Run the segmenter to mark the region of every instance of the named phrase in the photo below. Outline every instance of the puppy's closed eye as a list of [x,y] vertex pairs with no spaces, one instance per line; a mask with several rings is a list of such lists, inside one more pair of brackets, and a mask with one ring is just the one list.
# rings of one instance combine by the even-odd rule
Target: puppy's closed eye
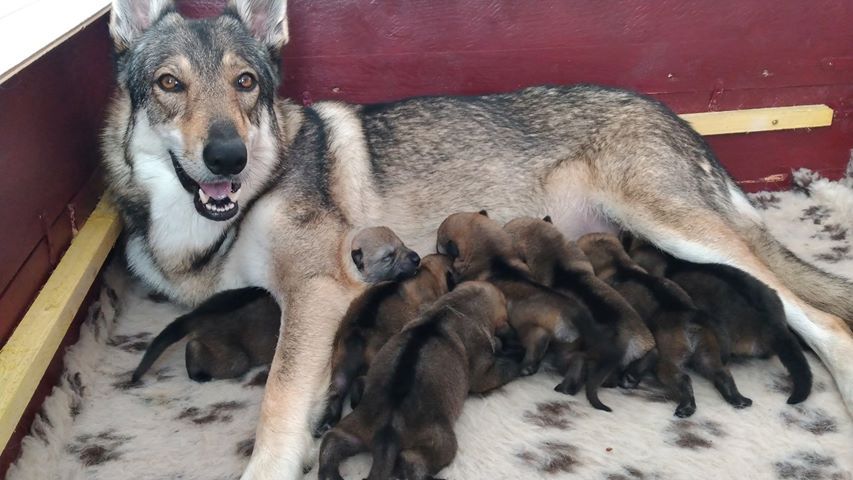
[[363,253],[361,248],[352,250],[351,255],[353,261],[357,268],[357,270],[362,271],[364,268],[363,257]]

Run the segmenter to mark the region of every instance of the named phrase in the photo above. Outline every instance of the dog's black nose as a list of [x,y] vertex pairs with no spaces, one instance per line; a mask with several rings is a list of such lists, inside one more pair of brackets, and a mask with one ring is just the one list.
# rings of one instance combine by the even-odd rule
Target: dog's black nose
[[415,252],[410,252],[408,255],[408,260],[414,265],[419,265],[421,259],[420,259],[419,255]]
[[247,153],[245,145],[232,123],[228,122],[214,122],[209,129],[207,142],[203,150],[203,157],[205,164],[210,171],[217,175],[235,175],[241,172],[247,163]]

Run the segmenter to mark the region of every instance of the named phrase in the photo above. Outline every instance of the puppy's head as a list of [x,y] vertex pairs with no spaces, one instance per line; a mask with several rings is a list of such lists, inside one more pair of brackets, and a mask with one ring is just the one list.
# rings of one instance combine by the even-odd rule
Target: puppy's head
[[564,270],[592,272],[592,268],[586,258],[573,242],[569,241],[550,221],[550,216],[542,219],[530,217],[519,217],[507,223],[504,228],[510,235],[517,250],[528,265],[533,275],[539,282],[550,285],[555,271],[558,267]]
[[576,243],[589,260],[597,276],[604,278],[608,278],[613,275],[619,270],[623,268],[638,268],[628,255],[618,237],[609,233],[593,233],[582,236]]
[[436,286],[436,292],[439,296],[452,290],[455,286],[452,265],[453,261],[449,256],[440,254],[431,254],[424,257],[421,262],[421,268],[416,278],[424,278],[429,277],[432,284]]
[[649,242],[628,232],[621,232],[620,239],[625,249],[634,262],[651,274],[658,276],[664,276],[671,257],[667,254]]
[[507,301],[502,292],[491,283],[479,281],[466,281],[458,286],[457,290],[462,290],[468,292],[463,307],[470,311],[470,317],[486,322],[485,326],[500,336],[512,330],[508,321]]
[[450,256],[453,260],[454,273],[458,281],[473,280],[485,277],[498,260],[508,266],[526,272],[527,267],[515,249],[510,235],[502,229],[500,224],[488,217],[485,211],[479,212],[464,212],[452,214],[443,221],[438,230],[436,247],[438,252]]
[[360,230],[353,238],[351,245],[351,257],[363,280],[368,283],[375,283],[388,280],[401,280],[413,276],[417,271],[421,261],[419,255],[407,247],[392,230],[386,227],[371,227]]

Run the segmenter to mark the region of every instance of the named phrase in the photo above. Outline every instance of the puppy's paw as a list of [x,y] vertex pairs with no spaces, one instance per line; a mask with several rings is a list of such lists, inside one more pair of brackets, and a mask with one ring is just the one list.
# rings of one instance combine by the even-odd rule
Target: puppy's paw
[[581,388],[580,382],[567,381],[565,380],[553,388],[557,392],[569,395],[576,395]]
[[741,409],[746,408],[752,405],[753,401],[746,397],[740,396],[740,397],[733,399],[730,403],[734,408]]
[[691,416],[695,413],[696,409],[696,404],[686,404],[684,405],[680,405],[676,408],[675,412],[675,416],[682,418],[686,418]]
[[539,369],[539,364],[527,364],[521,366],[520,372],[520,376],[524,377],[525,376],[529,376],[535,374]]

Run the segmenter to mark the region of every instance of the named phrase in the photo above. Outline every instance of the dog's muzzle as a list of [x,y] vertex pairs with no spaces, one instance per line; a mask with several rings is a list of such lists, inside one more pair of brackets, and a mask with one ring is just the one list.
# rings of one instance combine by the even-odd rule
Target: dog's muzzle
[[223,221],[231,219],[238,213],[239,207],[238,201],[241,188],[241,182],[234,180],[226,180],[215,182],[196,182],[183,169],[174,154],[170,151],[171,160],[177,176],[182,186],[191,194],[197,211],[206,218],[216,221]]

